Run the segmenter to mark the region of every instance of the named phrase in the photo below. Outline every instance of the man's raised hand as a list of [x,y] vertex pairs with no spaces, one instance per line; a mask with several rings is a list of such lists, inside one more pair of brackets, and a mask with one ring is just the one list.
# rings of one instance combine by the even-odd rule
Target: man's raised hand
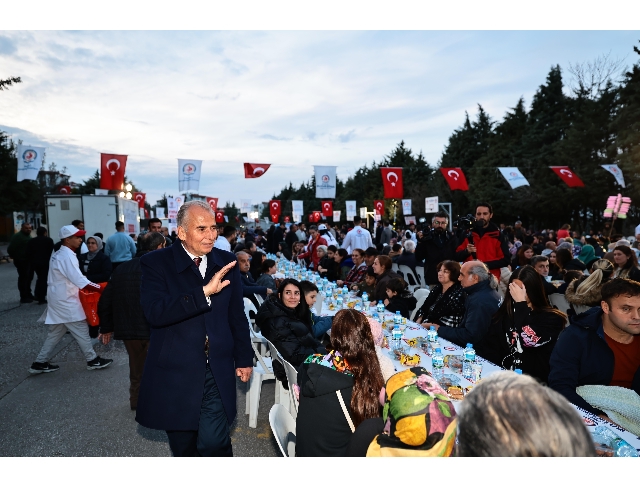
[[237,261],[234,260],[225,266],[215,273],[213,277],[209,283],[203,287],[203,289],[205,296],[209,296],[218,293],[228,285],[231,283],[227,280],[223,280],[227,272],[236,265]]

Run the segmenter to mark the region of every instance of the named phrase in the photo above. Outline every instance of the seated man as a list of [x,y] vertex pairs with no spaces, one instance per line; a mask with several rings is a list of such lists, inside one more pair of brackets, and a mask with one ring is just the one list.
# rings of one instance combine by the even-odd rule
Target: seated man
[[465,313],[459,327],[453,327],[434,325],[438,332],[439,336],[460,346],[465,347],[467,343],[471,343],[479,356],[482,356],[483,342],[491,324],[492,317],[498,309],[500,297],[494,287],[495,283],[491,273],[486,265],[479,261],[468,261],[461,266],[459,280],[467,296],[465,304]]
[[547,276],[549,275],[550,267],[549,260],[547,256],[534,256],[531,260],[530,265],[534,267],[534,268],[543,279],[543,285],[546,295],[548,296],[551,294],[558,293],[558,288],[546,280]]
[[399,265],[405,265],[409,267],[416,275],[416,265],[417,263],[415,255],[416,243],[412,240],[406,240],[403,245],[403,252],[396,258],[391,259]]
[[602,301],[600,307],[595,307],[579,315],[570,317],[571,326],[567,327],[561,334],[550,358],[549,386],[563,395],[572,403],[592,413],[603,416],[603,412],[591,406],[575,391],[578,386],[589,385],[603,385],[624,387],[640,393],[640,283],[625,279],[613,279],[602,286]]
[[[254,294],[258,294],[263,298],[272,293],[272,290],[264,286],[258,286],[249,272],[250,268],[250,257],[248,253],[244,251],[238,251],[236,255],[239,265],[239,267],[243,289],[243,297],[251,298],[253,302],[255,299]],[[257,308],[259,307],[258,303],[254,302]]]

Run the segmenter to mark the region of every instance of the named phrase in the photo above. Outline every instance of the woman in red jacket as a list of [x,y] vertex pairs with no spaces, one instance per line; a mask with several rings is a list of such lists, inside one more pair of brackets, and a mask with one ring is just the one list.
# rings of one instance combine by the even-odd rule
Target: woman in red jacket
[[327,241],[318,233],[317,226],[313,225],[309,226],[309,231],[310,239],[307,248],[306,252],[299,254],[298,257],[300,259],[304,259],[308,262],[310,262],[310,267],[313,267],[313,269],[317,269],[320,259],[320,257],[316,251],[318,246],[322,245],[327,246]]

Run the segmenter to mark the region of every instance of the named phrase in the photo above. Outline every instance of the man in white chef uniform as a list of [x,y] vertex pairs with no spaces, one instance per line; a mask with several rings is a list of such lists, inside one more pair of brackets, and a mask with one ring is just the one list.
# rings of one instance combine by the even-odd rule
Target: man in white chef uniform
[[93,349],[86,319],[79,297],[79,289],[101,288],[96,284],[91,282],[80,272],[76,251],[82,245],[82,237],[86,232],[68,224],[60,229],[59,234],[62,244],[59,250],[53,253],[50,262],[47,284],[48,305],[45,322],[49,327],[48,335],[36,360],[29,369],[30,374],[37,374],[57,371],[59,366],[48,363],[55,346],[62,338],[68,330],[77,342],[85,356],[88,370],[105,368],[111,364],[113,360],[100,358]]

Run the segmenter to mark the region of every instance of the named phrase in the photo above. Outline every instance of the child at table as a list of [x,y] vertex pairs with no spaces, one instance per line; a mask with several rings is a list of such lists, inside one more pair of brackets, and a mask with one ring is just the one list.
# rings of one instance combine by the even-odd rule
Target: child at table
[[397,311],[405,318],[409,319],[412,311],[416,308],[417,300],[408,289],[407,283],[401,278],[395,278],[388,281],[386,292],[388,298],[384,300],[384,304],[387,310],[394,313]]
[[358,295],[360,298],[365,291],[369,295],[369,299],[371,302],[371,297],[374,295],[376,283],[376,276],[371,266],[367,270],[364,281],[353,285],[352,289],[358,289]]

